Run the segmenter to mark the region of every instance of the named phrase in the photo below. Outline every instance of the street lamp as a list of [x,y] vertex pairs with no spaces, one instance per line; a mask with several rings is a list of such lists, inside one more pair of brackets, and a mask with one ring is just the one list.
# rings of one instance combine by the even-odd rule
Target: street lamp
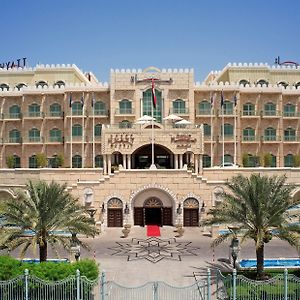
[[94,219],[94,216],[97,210],[96,208],[92,207],[88,208],[87,207],[87,211],[91,218]]
[[231,254],[233,262],[233,267],[235,270],[236,266],[236,261],[238,257],[239,249],[239,241],[237,237],[236,237],[232,239],[230,247],[231,249]]
[[80,260],[80,248],[79,241],[76,235],[78,234],[76,232],[72,232],[71,241],[70,250],[71,254],[74,254],[75,260],[78,261]]
[[126,201],[124,212],[127,216],[128,215],[130,211],[129,212],[129,207],[127,202]]
[[180,215],[182,214],[181,202],[180,204],[179,202],[177,209],[177,214]]

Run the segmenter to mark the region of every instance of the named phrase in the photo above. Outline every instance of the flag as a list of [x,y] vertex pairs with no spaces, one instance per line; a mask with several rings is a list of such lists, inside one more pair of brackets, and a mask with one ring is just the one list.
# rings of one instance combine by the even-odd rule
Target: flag
[[155,91],[154,80],[152,77],[152,97],[153,107],[156,108],[156,98]]
[[95,103],[94,92],[92,95],[91,106],[94,107]]
[[233,98],[233,101],[235,107],[237,104],[237,96],[235,91]]
[[81,101],[81,105],[83,108],[84,104],[84,93],[82,93]]
[[221,107],[223,107],[224,103],[223,89],[221,92]]
[[215,94],[216,93],[211,93],[210,100],[211,107],[213,107],[214,106]]
[[72,93],[70,93],[69,100],[69,107],[72,107],[73,102],[72,97]]

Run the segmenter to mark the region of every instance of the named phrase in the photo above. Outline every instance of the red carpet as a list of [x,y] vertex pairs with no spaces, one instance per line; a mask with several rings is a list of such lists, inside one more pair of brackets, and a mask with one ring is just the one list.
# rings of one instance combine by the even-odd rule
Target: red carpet
[[160,230],[159,226],[155,225],[147,225],[147,236],[160,236]]

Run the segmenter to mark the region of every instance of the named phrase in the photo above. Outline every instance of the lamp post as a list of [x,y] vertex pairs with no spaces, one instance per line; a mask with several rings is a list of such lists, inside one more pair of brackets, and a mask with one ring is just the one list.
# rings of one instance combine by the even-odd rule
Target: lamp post
[[87,207],[87,211],[89,215],[91,218],[92,219],[94,219],[94,216],[97,210],[97,209],[93,207],[89,207],[88,209]]
[[230,246],[231,252],[230,250],[231,259],[232,257],[233,267],[235,270],[236,266],[236,262],[238,258],[238,256],[240,251],[239,240],[237,237],[237,233],[236,233],[239,228],[238,226],[232,225],[233,226],[228,226],[228,228],[232,233],[233,231],[234,236],[232,239]]
[[80,253],[81,255],[79,241],[76,235],[78,234],[76,232],[72,232],[71,242],[70,249],[70,253],[71,255],[70,260],[73,261],[73,254],[76,261],[79,261],[80,259]]

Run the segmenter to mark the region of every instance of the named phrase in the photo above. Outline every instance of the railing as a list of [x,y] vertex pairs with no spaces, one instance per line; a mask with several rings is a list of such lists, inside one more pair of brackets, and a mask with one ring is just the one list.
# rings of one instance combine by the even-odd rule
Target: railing
[[22,138],[20,137],[9,137],[9,138],[4,140],[4,143],[20,143],[22,142]]
[[6,119],[20,119],[22,118],[22,114],[20,113],[4,113],[3,118]]
[[40,137],[25,137],[27,138],[23,138],[23,143],[39,143],[43,142],[43,139]]
[[46,111],[45,116],[49,118],[49,117],[58,118],[62,118],[64,116],[64,112],[62,111],[49,111],[51,112],[47,112]]
[[242,139],[243,142],[250,142],[259,141],[259,137],[257,136],[243,136]]
[[118,115],[130,115],[134,114],[134,109],[132,108],[118,108],[115,110],[115,114]]
[[202,115],[200,116],[204,115],[207,116],[211,116],[213,113],[211,109],[197,109],[196,111],[196,115]]
[[94,112],[92,111],[94,110],[91,110],[90,115],[91,116],[93,116],[93,114],[94,113],[94,116],[108,116],[109,115],[109,111],[106,109],[100,109],[96,110],[95,108]]
[[262,111],[262,116],[265,117],[277,117],[281,116],[281,112],[276,110],[277,111],[273,110],[266,110]]
[[3,300],[70,300],[93,300],[95,299],[92,291],[97,282],[88,280],[85,276],[80,276],[80,271],[76,270],[76,276],[71,276],[61,281],[51,282],[45,281],[33,275],[29,275],[27,268],[23,275],[19,276],[14,279],[7,281],[0,281],[0,299]]
[[170,114],[175,114],[182,115],[187,114],[189,113],[189,109],[187,108],[170,108]]
[[37,112],[29,112],[23,113],[23,117],[26,118],[42,118],[44,117],[44,113],[39,111]]
[[300,300],[300,279],[293,275],[289,275],[287,269],[285,269],[283,274],[278,275],[268,280],[263,281],[259,281],[251,280],[242,275],[237,275],[236,270],[233,271],[232,275],[223,276],[218,270],[217,279],[217,300],[279,300]]
[[245,117],[249,117],[260,116],[260,113],[258,111],[246,110],[244,111],[242,111],[242,116]]
[[264,136],[262,137],[263,141],[267,142],[271,142],[273,141],[277,142],[281,140],[281,137],[279,136],[271,135],[269,136]]

